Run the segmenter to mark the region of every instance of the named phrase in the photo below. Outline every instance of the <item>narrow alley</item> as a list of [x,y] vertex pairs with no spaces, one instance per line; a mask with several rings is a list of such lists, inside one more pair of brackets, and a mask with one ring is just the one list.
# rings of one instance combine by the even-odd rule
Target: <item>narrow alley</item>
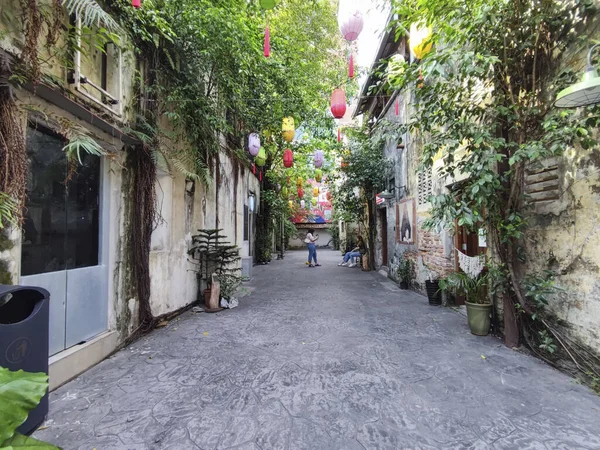
[[50,413],[45,427],[34,435],[66,449],[297,449],[600,449],[600,398],[578,383],[536,359],[507,348],[496,338],[471,336],[465,317],[451,310],[428,305],[426,298],[409,291],[403,291],[376,273],[337,266],[339,252],[319,250],[321,267],[309,268],[304,265],[305,252],[289,252],[284,260],[254,268],[254,279],[247,285],[251,293],[242,299],[238,308],[214,314],[188,312],[51,393]]

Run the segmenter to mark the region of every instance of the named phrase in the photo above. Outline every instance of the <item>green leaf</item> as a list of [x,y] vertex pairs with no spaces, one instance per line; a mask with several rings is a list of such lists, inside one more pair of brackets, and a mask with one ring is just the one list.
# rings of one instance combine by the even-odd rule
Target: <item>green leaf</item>
[[48,385],[48,376],[44,373],[29,373],[22,370],[14,372],[0,366],[0,442],[4,442],[13,436],[17,427],[19,427],[27,418],[29,412],[37,406],[41,399],[46,393]]
[[24,450],[58,450],[58,447],[53,445],[36,439],[31,437],[25,436],[17,432],[12,438],[2,444],[1,450],[11,450],[15,449]]

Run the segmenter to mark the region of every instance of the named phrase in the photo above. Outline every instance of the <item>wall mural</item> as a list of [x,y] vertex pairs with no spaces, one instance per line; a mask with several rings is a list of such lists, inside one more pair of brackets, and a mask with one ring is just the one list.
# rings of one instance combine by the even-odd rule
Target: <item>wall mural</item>
[[415,208],[414,199],[410,198],[402,201],[397,204],[398,225],[400,230],[399,237],[399,242],[405,244],[414,244],[415,242],[416,227],[415,218]]

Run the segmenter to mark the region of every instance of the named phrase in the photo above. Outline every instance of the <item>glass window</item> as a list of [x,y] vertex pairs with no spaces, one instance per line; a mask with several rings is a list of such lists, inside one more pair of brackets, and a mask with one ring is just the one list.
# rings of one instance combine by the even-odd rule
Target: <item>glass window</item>
[[78,164],[76,171],[69,183],[65,184],[67,176],[67,160],[63,151],[64,141],[61,137],[45,129],[27,127],[27,153],[29,161],[28,186],[23,235],[21,270],[23,276],[89,266],[98,265],[99,217],[99,195],[100,161],[98,157],[82,153],[82,164]]

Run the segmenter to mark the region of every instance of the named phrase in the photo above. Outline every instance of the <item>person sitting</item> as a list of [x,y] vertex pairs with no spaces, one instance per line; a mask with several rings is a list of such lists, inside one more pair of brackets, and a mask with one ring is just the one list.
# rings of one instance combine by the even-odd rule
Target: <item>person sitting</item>
[[352,258],[361,257],[366,253],[366,247],[362,237],[358,235],[356,247],[350,251],[345,254],[343,260],[337,265],[340,266],[355,267],[357,263],[350,262]]

